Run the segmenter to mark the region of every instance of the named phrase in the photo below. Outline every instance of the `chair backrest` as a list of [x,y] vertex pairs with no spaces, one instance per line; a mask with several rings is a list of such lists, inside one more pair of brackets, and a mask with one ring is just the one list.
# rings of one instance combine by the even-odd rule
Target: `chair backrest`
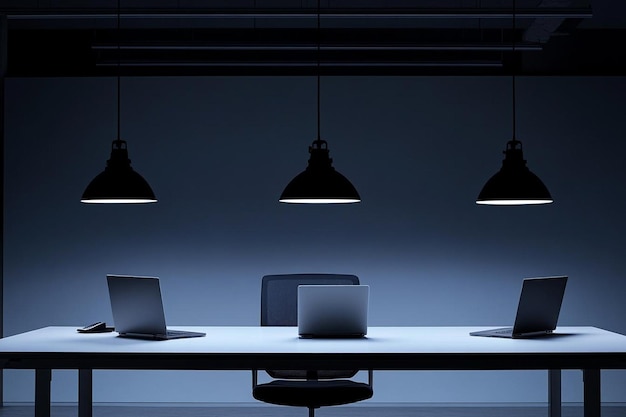
[[[359,279],[356,275],[340,274],[284,274],[280,275],[267,275],[262,277],[261,294],[261,326],[297,326],[297,294],[299,285],[359,285]],[[304,370],[267,370],[268,374],[274,378],[297,379],[319,379],[350,378],[356,374],[356,370],[341,371],[327,370],[312,372]]]
[[262,278],[261,297],[261,326],[297,326],[297,294],[299,285],[358,285],[359,281],[358,277],[354,275],[336,274],[285,274],[281,275],[267,275]]

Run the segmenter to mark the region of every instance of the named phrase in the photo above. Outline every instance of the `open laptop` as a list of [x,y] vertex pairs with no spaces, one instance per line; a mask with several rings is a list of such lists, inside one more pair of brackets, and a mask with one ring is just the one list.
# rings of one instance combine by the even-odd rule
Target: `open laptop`
[[517,313],[513,327],[501,328],[473,332],[469,334],[475,336],[482,336],[512,338],[526,338],[551,334],[556,327],[561,307],[567,280],[566,276],[531,278],[524,279],[518,305]]
[[161,295],[159,279],[154,277],[146,277],[115,275],[107,275],[107,280],[111,305],[115,328],[119,336],[146,339],[163,340],[205,336],[205,333],[167,329]]
[[367,323],[369,299],[369,286],[365,285],[299,285],[298,290],[298,303],[297,307],[298,327],[298,333],[301,338],[347,338],[362,337],[367,334]]

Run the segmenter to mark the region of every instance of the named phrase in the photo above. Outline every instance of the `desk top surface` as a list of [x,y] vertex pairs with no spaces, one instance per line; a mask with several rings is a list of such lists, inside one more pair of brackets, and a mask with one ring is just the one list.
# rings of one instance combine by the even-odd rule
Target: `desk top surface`
[[367,337],[360,339],[299,339],[296,327],[226,326],[171,326],[176,329],[206,332],[206,337],[160,341],[121,338],[115,333],[82,334],[76,331],[76,327],[56,327],[52,326],[35,330],[0,339],[0,355],[19,352],[28,353],[56,352],[63,353],[159,353],[248,354],[261,353],[284,354],[341,354],[420,354],[433,353],[466,354],[503,353],[626,353],[626,336],[593,327],[559,327],[553,335],[529,339],[507,339],[470,336],[469,332],[492,327],[369,327]]
[[27,369],[192,369],[219,370],[280,369],[366,369],[389,370],[461,370],[484,369],[626,369],[626,336],[593,327],[558,327],[554,335],[530,339],[506,339],[470,336],[468,332],[486,329],[482,327],[369,327],[367,337],[360,339],[299,339],[295,327],[228,326],[200,327],[176,326],[175,329],[206,332],[206,337],[160,341],[121,338],[115,333],[83,334],[77,332],[75,327],[48,327],[0,339],[0,367]]

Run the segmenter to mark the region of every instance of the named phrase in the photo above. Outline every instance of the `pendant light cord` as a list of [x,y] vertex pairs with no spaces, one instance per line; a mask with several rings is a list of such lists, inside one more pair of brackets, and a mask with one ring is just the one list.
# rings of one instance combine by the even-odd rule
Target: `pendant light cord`
[[121,138],[121,126],[121,98],[120,75],[120,54],[121,50],[120,45],[121,40],[120,29],[120,12],[121,8],[120,4],[120,0],[117,0],[117,25],[116,29],[117,45],[117,63],[116,67],[117,85],[117,139],[120,140]]
[[516,140],[516,71],[517,66],[516,51],[516,0],[512,0],[512,6],[513,10],[512,17],[512,79],[512,118],[513,140]]
[[321,0],[317,0],[317,28],[316,33],[317,43],[316,56],[317,64],[316,62],[317,82],[317,141],[321,140],[321,123],[320,84],[320,52],[321,36],[320,13],[320,4]]

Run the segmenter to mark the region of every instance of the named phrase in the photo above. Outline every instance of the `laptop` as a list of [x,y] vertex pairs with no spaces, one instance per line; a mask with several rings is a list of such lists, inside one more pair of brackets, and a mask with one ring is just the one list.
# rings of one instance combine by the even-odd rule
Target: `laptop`
[[561,307],[567,280],[566,276],[529,278],[523,280],[514,326],[510,327],[471,332],[470,335],[475,336],[502,337],[507,338],[526,338],[551,334],[556,327]]
[[298,290],[297,320],[298,326],[298,333],[301,338],[349,338],[364,337],[367,333],[367,324],[369,297],[369,286],[365,285],[299,285]]
[[115,328],[121,337],[162,340],[205,336],[206,333],[167,329],[160,288],[159,279],[155,277],[146,277],[115,275],[107,275],[107,280],[111,305]]

